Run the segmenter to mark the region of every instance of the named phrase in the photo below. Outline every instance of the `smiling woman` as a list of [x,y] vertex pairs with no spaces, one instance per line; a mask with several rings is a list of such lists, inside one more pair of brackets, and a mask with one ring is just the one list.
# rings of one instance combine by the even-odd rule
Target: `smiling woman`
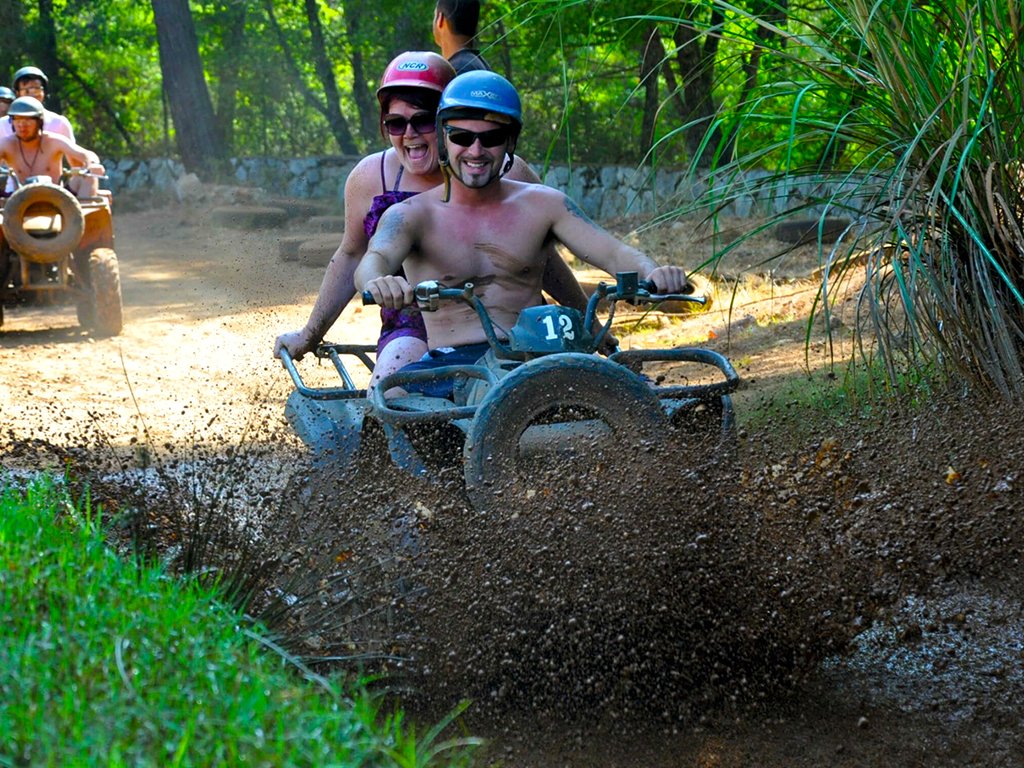
[[[441,91],[455,75],[451,65],[437,53],[412,51],[400,54],[385,68],[377,94],[380,104],[381,134],[390,141],[390,149],[364,157],[349,175],[345,185],[345,230],[343,239],[327,268],[319,295],[304,329],[279,336],[275,345],[275,355],[284,347],[296,360],[316,347],[355,294],[352,276],[384,211],[409,197],[437,186],[442,180],[438,157],[434,118]],[[382,326],[377,348],[377,378],[416,360],[426,352],[425,333],[418,310],[391,310],[381,313]]]

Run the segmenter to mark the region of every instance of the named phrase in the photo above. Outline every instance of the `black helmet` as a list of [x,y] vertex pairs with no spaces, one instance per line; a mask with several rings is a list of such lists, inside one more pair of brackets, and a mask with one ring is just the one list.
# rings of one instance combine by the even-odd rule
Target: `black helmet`
[[44,108],[42,104],[38,99],[28,96],[23,96],[16,99],[12,102],[7,115],[12,118],[17,117],[33,117],[42,121],[44,114]]
[[42,81],[44,88],[48,87],[48,78],[42,70],[34,66],[25,66],[15,72],[12,83],[16,90],[21,79],[38,79]]
[[16,94],[9,88],[5,86],[0,86],[0,100],[12,101],[16,98]]

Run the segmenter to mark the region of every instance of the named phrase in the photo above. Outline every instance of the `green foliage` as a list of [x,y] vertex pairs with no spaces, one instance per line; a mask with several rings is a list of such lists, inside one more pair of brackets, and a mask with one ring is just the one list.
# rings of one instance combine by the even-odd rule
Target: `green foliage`
[[4,615],[0,644],[0,765],[356,765],[413,766],[469,764],[476,739],[456,737],[442,741],[464,704],[420,738],[399,711],[383,713],[383,700],[358,687],[342,692],[342,686],[315,675],[286,655],[268,654],[269,643],[206,589],[170,578],[158,568],[137,566],[119,559],[104,543],[101,515],[84,500],[75,504],[57,485],[46,480],[19,492],[8,487],[0,495],[0,608]]
[[[825,256],[830,266],[833,296],[836,282],[854,276],[855,252],[868,250],[862,342],[867,356],[876,355],[891,386],[915,373],[939,381],[954,379],[1016,396],[1024,394],[1021,352],[1024,328],[1020,221],[1022,208],[1020,84],[1024,79],[1020,21],[1015,9],[995,0],[985,0],[968,6],[948,0],[921,4],[905,0],[854,1],[829,5],[828,24],[791,20],[784,45],[773,50],[800,77],[765,84],[721,120],[736,137],[736,156],[720,143],[713,190],[721,205],[750,191],[735,183],[752,169],[770,169],[762,183],[793,182],[828,171],[848,184],[837,192],[799,200],[782,214],[840,211],[853,216],[855,226],[846,242]],[[822,284],[822,305],[827,312],[830,286]],[[763,27],[766,21],[750,16],[749,21]]]

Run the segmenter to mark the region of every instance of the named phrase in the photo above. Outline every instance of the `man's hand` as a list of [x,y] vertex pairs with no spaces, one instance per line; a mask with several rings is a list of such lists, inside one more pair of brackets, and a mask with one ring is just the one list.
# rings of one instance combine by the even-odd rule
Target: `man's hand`
[[364,290],[369,292],[373,297],[376,304],[391,309],[399,309],[413,303],[414,290],[412,285],[402,276],[383,276],[367,281],[364,286]]
[[320,341],[312,339],[306,329],[299,330],[283,334],[277,337],[274,347],[274,357],[279,359],[281,356],[281,350],[286,349],[294,360],[298,361],[307,353],[313,350]]
[[688,294],[693,293],[696,288],[689,280],[686,272],[682,267],[674,266],[660,266],[650,272],[645,279],[653,283],[656,287],[659,294],[683,293]]

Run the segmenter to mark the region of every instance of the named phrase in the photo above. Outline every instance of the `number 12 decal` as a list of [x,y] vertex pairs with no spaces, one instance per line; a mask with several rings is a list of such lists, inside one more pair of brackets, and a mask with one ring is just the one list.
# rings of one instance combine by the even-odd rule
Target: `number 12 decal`
[[555,340],[559,338],[559,334],[563,338],[571,340],[575,340],[575,333],[572,326],[572,321],[570,317],[566,315],[558,315],[558,322],[560,334],[556,332],[554,321],[552,315],[547,315],[542,318],[547,330],[545,340]]

